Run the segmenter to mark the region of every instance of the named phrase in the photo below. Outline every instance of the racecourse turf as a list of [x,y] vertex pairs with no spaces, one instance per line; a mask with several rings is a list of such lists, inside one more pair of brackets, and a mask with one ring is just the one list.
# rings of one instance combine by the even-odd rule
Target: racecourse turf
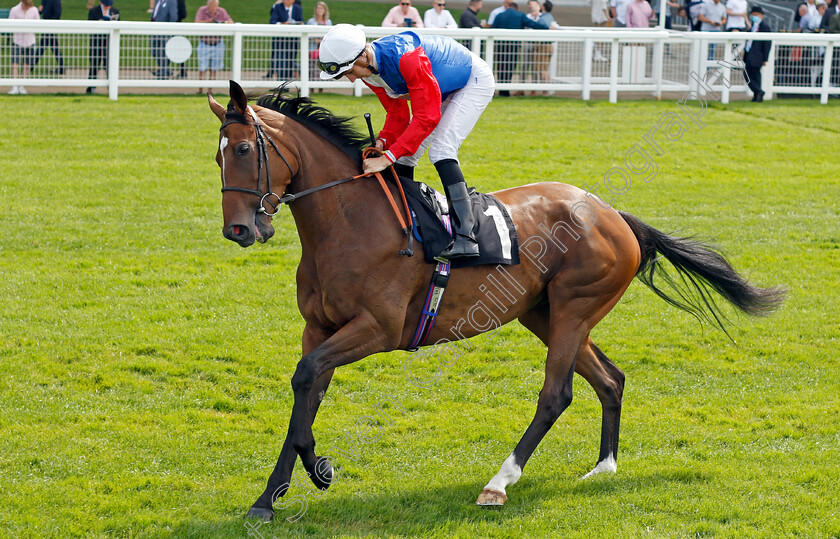
[[[264,487],[285,435],[292,402],[289,382],[299,356],[302,321],[296,307],[294,275],[301,248],[288,209],[274,219],[278,234],[267,244],[243,249],[221,237],[220,176],[215,160],[219,123],[202,97],[156,97],[0,96],[0,423],[0,537],[15,537],[279,537],[839,537],[837,492],[840,481],[840,334],[837,312],[840,271],[840,186],[836,160],[838,103],[821,106],[812,101],[712,104],[698,124],[684,117],[687,128],[679,140],[661,141],[655,179],[634,182],[614,203],[660,229],[712,239],[753,282],[790,288],[788,303],[768,319],[733,318],[732,338],[670,307],[637,281],[592,336],[627,375],[617,474],[580,479],[597,461],[601,409],[593,390],[576,376],[574,401],[540,445],[503,508],[477,508],[473,501],[517,442],[533,415],[544,364],[544,348],[517,322],[480,339],[429,388],[413,386],[404,373],[405,352],[378,355],[338,370],[314,427],[319,453],[332,456],[344,472],[329,491],[317,497],[298,469],[289,496],[308,503],[304,516],[288,522],[303,506],[279,507],[275,521],[252,530],[242,517]],[[460,153],[469,183],[486,191],[543,180],[596,183],[667,113],[681,113],[674,100],[610,103],[540,98],[493,101]],[[377,126],[384,116],[374,99],[324,95],[319,101],[342,115],[372,112]],[[418,176],[437,186],[430,163],[424,160]],[[355,238],[360,258],[376,238]],[[415,368],[417,376],[431,376],[428,366]]]

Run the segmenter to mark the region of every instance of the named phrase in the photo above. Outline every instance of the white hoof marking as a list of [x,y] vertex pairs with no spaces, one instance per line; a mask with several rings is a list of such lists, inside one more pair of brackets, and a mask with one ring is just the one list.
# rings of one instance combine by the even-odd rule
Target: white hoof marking
[[503,494],[506,494],[505,487],[516,483],[521,476],[522,470],[515,462],[513,453],[504,462],[499,472],[490,481],[484,488],[487,489],[497,491]]
[[617,465],[614,457],[611,453],[607,458],[598,463],[595,468],[582,477],[585,479],[591,476],[601,473],[615,473],[617,469]]

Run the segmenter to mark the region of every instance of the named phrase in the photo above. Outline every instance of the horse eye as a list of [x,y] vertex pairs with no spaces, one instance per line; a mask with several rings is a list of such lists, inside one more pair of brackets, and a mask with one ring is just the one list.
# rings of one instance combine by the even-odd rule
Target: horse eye
[[249,153],[250,149],[250,146],[246,143],[242,143],[237,146],[236,150],[236,154],[241,157],[244,156]]

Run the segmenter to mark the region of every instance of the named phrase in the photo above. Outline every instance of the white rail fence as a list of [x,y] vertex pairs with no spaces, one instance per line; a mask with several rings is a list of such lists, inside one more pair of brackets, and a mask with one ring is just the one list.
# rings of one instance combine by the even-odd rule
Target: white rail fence
[[[458,40],[490,63],[497,77],[497,89],[512,92],[573,92],[588,100],[601,91],[614,103],[622,93],[647,93],[660,98],[663,92],[716,92],[725,104],[733,94],[750,94],[738,61],[748,39],[772,40],[771,56],[762,71],[765,100],[782,93],[818,96],[824,105],[830,96],[840,96],[840,54],[836,50],[840,34],[822,34],[677,32],[655,29],[565,28],[547,31],[462,29],[432,31]],[[121,90],[136,88],[170,89],[227,88],[227,79],[237,80],[246,88],[273,88],[283,81],[273,73],[287,55],[292,73],[287,75],[305,96],[318,89],[345,89],[359,95],[368,90],[359,82],[322,81],[310,53],[329,28],[310,26],[128,22],[0,20],[0,88],[21,85],[65,89],[69,88],[106,87],[110,98],[116,100]],[[28,77],[11,78],[12,33],[38,33],[39,44],[59,43],[61,63],[52,46],[42,47],[40,59]],[[224,45],[224,65],[210,81],[199,79],[196,49],[202,36],[219,37]],[[393,33],[393,29],[370,27],[365,30],[371,40]]]

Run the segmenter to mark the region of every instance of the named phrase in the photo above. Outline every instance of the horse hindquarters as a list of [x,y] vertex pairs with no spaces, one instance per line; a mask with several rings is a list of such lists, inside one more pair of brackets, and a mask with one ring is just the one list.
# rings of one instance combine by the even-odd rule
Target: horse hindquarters
[[[615,460],[617,445],[624,374],[592,344],[588,337],[590,331],[617,303],[633,279],[640,259],[639,245],[632,232],[618,213],[611,211],[600,212],[597,221],[579,232],[562,248],[552,240],[540,254],[544,255],[543,274],[551,267],[552,273],[545,288],[545,302],[520,317],[523,324],[537,334],[548,347],[545,379],[534,418],[520,441],[498,475],[488,484],[477,503],[482,504],[502,504],[506,499],[504,488],[517,480],[525,463],[554,423],[571,402],[573,375],[576,370],[594,387],[602,403],[604,413],[599,464]],[[555,231],[565,221],[556,221],[567,216],[582,194],[565,186],[539,185],[544,195],[540,200],[544,220],[529,227],[548,231],[556,239]],[[615,467],[602,464],[598,470]]]

